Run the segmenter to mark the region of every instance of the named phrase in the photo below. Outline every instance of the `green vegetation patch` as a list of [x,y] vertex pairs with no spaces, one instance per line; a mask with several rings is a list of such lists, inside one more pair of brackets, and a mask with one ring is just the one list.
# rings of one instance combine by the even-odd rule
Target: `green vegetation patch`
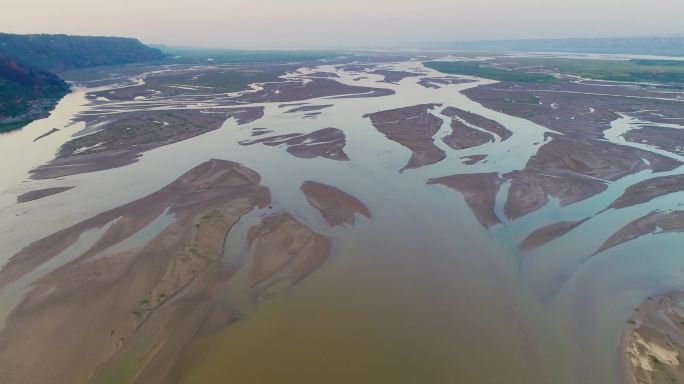
[[3,133],[12,131],[23,127],[30,123],[32,121],[24,121],[26,122],[21,122],[4,124],[0,124],[0,134]]
[[19,63],[8,57],[0,55],[0,132],[5,132],[22,127],[33,119],[42,116],[54,107],[59,99],[68,93],[69,87],[65,82],[54,75]]
[[680,85],[684,84],[684,61],[668,60],[603,60],[556,58],[521,58],[513,60],[516,64],[523,65],[539,66],[548,70],[570,75],[574,75],[586,78],[600,80],[631,82],[639,82]]
[[480,61],[457,61],[451,62],[441,61],[423,62],[426,67],[448,74],[456,74],[480,77],[500,81],[523,82],[549,82],[555,80],[553,76],[544,74],[526,72],[521,70],[510,69],[500,69],[489,66],[486,62]]
[[665,66],[680,67],[684,68],[684,60],[667,60],[645,59],[634,59],[629,61],[631,63],[639,65],[661,66]]
[[168,47],[160,46],[163,52],[168,56],[167,61],[175,63],[188,64],[209,63],[213,64],[248,63],[282,63],[312,61],[335,58],[341,56],[340,53],[329,51],[296,50],[290,51],[264,50],[244,50],[210,49],[182,48]]

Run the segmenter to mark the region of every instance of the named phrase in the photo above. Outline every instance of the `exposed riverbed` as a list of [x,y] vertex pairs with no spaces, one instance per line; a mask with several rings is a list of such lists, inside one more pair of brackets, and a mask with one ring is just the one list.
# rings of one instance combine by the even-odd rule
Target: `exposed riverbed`
[[[244,382],[265,383],[448,383],[459,382],[554,383],[606,383],[617,382],[619,337],[630,314],[647,296],[684,287],[681,253],[684,237],[676,233],[647,235],[595,255],[603,242],[627,223],[658,209],[681,209],[684,192],[673,193],[622,209],[604,210],[631,185],[653,177],[680,174],[678,166],[658,173],[645,166],[614,180],[605,179],[605,190],[564,206],[553,196],[541,208],[512,219],[504,211],[512,181],[503,176],[522,169],[558,131],[482,105],[462,93],[494,81],[455,76],[465,82],[439,83],[438,88],[421,85],[422,79],[445,77],[415,61],[373,64],[368,68],[416,74],[390,83],[382,75],[334,64],[301,69],[284,77],[295,81],[325,73],[343,85],[393,90],[393,94],[370,97],[325,96],[304,99],[305,103],[326,108],[311,108],[287,113],[282,101],[241,102],[240,107],[263,107],[263,117],[243,124],[231,117],[217,129],[144,152],[138,161],[121,167],[42,180],[28,179],[28,171],[51,160],[61,145],[86,125],[69,121],[103,105],[112,110],[162,108],[180,104],[189,109],[208,111],[219,108],[223,97],[212,97],[212,103],[189,103],[178,99],[96,102],[85,97],[95,90],[79,89],[63,99],[49,118],[36,121],[19,131],[0,136],[0,157],[8,167],[0,183],[0,263],[4,264],[21,249],[35,241],[101,213],[154,193],[197,165],[216,158],[235,162],[256,172],[271,195],[270,205],[247,212],[228,232],[222,261],[234,275],[225,285],[218,304],[230,309],[231,322],[194,337],[180,352],[172,378],[182,383]],[[286,211],[312,231],[331,240],[331,255],[311,273],[283,291],[256,299],[249,288],[253,265],[247,237],[249,229],[272,214]],[[442,121],[431,140],[445,159],[404,170],[413,152],[410,146],[377,129],[366,115],[423,104],[441,105],[430,112]],[[427,181],[452,175],[493,173],[502,178],[495,191],[492,215],[499,220],[486,229],[461,192]],[[450,105],[498,123],[513,134],[467,148],[455,149],[441,140],[451,132],[450,118],[439,113]],[[353,224],[331,226],[301,191],[302,184],[310,181],[325,184],[352,196],[368,208],[369,215],[356,214]],[[346,159],[334,156],[293,155],[285,145],[243,144],[267,136],[313,133],[325,128],[335,128],[343,132]],[[4,322],[30,286],[57,266],[47,265],[0,289],[0,314]],[[681,156],[651,145],[626,142],[621,136],[640,121],[622,114],[604,134],[604,140],[682,162]],[[166,211],[134,236],[108,250],[109,254],[143,246],[171,224],[171,215]],[[520,249],[520,244],[532,232],[545,225],[567,221],[582,223],[537,247]],[[104,226],[86,233],[51,263],[63,264],[87,250],[109,228]],[[36,189],[74,187],[39,199],[17,203],[16,196]],[[111,369],[125,370],[136,364],[123,359]],[[60,130],[33,142],[35,138],[53,128]],[[469,163],[464,157],[487,155]],[[303,145],[327,143],[305,140]],[[471,129],[487,132],[470,123]]]

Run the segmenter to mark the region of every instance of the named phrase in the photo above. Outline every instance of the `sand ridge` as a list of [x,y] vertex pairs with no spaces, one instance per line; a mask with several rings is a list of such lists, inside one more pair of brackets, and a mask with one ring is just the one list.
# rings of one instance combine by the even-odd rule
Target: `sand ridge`
[[[241,141],[240,144],[247,146],[257,144],[261,144],[269,146],[285,146],[288,153],[299,158],[307,158],[324,157],[332,160],[347,161],[350,159],[344,151],[346,143],[346,138],[344,134],[340,129],[329,127],[306,134],[295,133],[264,137],[252,140]],[[256,135],[259,136],[269,132],[267,131],[256,131]]]
[[502,223],[495,211],[496,201],[496,196],[500,189],[503,181],[497,173],[481,173],[479,174],[462,174],[442,177],[428,180],[427,184],[440,184],[462,193],[466,202],[482,225],[487,228]]
[[436,104],[422,104],[412,106],[382,111],[365,115],[364,118],[369,118],[374,127],[389,139],[399,143],[412,151],[412,156],[402,170],[417,168],[438,162],[445,158],[446,154],[434,144],[433,137],[442,125],[442,120],[430,113],[431,110],[442,105]]
[[288,213],[281,213],[264,218],[261,223],[251,228],[248,234],[248,241],[252,248],[252,255],[251,286],[257,297],[264,297],[278,292],[296,283],[318,268],[329,256],[331,249],[331,240],[325,236],[315,232]]
[[[131,380],[137,383],[166,382],[172,370],[174,360],[207,318],[220,294],[220,288],[231,275],[216,261],[221,260],[226,233],[242,215],[256,207],[263,207],[270,202],[269,190],[259,184],[259,174],[238,164],[221,160],[211,160],[192,169],[164,188],[146,197],[99,215],[33,244],[21,251],[0,273],[1,282],[7,284],[58,254],[88,229],[113,222],[97,242],[83,254],[37,280],[21,302],[11,312],[0,335],[0,367],[8,382],[36,383],[55,382],[90,382],[107,375],[117,360],[132,355],[136,357],[130,362]],[[111,246],[130,237],[166,211],[175,219],[142,248],[104,256],[98,256]]]
[[669,383],[679,382],[684,379],[684,308],[681,303],[684,295],[681,291],[675,291],[652,297],[648,297],[633,313],[623,331],[620,349],[621,382],[624,384]]
[[364,216],[370,220],[371,214],[369,210],[361,201],[345,192],[329,185],[313,181],[305,181],[300,188],[305,195],[309,203],[319,211],[328,224],[332,227],[345,224],[353,225],[355,221],[355,214],[357,213]]

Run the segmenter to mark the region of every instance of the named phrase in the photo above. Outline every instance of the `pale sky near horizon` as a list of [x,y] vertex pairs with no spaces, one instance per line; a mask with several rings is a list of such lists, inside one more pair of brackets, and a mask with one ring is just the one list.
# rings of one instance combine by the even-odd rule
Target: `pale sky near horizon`
[[168,0],[4,0],[0,17],[0,31],[16,33],[56,33],[137,37],[145,43],[235,48],[291,48],[357,46],[367,46],[401,42],[463,40],[575,37],[603,37],[684,34],[684,0],[426,0],[414,1],[398,0],[200,0],[186,1]]

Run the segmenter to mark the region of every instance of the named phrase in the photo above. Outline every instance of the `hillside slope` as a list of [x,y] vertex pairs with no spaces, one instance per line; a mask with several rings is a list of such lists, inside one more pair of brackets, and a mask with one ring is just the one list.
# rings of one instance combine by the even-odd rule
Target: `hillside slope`
[[0,54],[0,131],[9,130],[29,121],[47,116],[58,100],[68,93],[69,87],[65,82],[53,74],[23,65],[9,57]]
[[39,69],[54,72],[60,72],[72,69],[108,65],[126,64],[135,62],[159,60],[165,57],[159,49],[149,47],[143,44],[139,40],[131,38],[90,36],[51,35],[43,34],[21,35],[0,33],[0,53],[10,57],[21,63],[27,64]]

